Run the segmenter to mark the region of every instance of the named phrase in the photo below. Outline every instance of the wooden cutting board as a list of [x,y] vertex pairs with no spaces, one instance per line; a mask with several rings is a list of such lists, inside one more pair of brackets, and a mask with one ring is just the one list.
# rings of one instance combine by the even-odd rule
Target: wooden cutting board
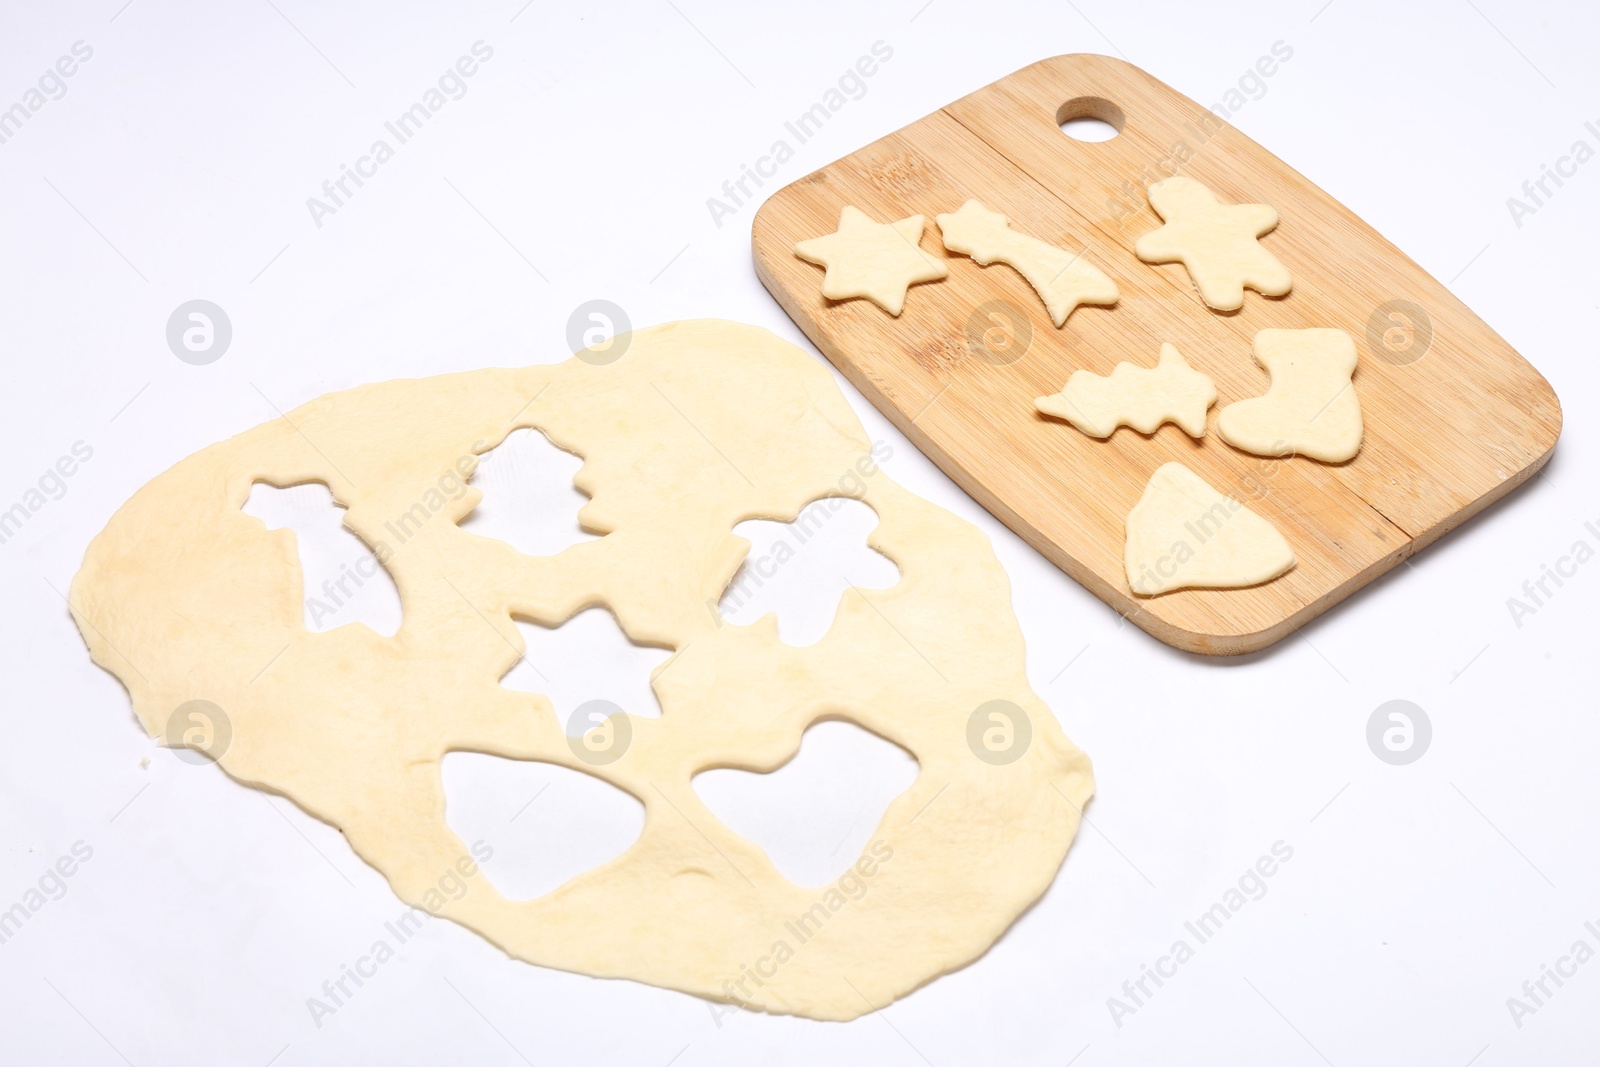
[[[754,259],[761,280],[813,342],[902,432],[980,503],[1073,578],[1156,638],[1193,653],[1247,653],[1278,641],[1530,478],[1549,458],[1562,424],[1559,402],[1545,379],[1441,284],[1328,194],[1203,107],[1124,61],[1085,53],[1044,59],[777,191],[752,224]],[[1151,598],[1133,596],[1123,570],[1124,522],[1156,467],[1175,459],[1271,521],[1293,545],[1299,563],[1276,581],[1243,590],[1182,590]],[[1227,403],[1265,393],[1270,378],[1251,358],[1252,337],[1268,328],[1338,327],[1350,332],[1360,352],[1355,384],[1366,426],[1362,450],[1345,465],[1259,457],[1231,448],[1215,434],[1215,414]],[[1134,240],[1161,224],[1143,195],[1146,184],[1176,171],[1201,181],[1227,203],[1262,202],[1278,208],[1282,222],[1261,242],[1292,271],[1294,290],[1279,300],[1249,292],[1242,310],[1219,314],[1202,305],[1182,265],[1150,266],[1134,257]],[[1153,367],[1162,342],[1171,342],[1217,385],[1206,436],[1196,442],[1170,423],[1148,437],[1125,427],[1103,441],[1035,412],[1034,398],[1056,392],[1079,367],[1104,376],[1121,360]],[[793,255],[796,242],[835,231],[842,206],[853,205],[879,221],[928,216],[922,249],[950,267],[947,279],[913,286],[898,319],[865,299],[832,303],[821,296],[822,269]],[[1079,307],[1058,330],[1026,281],[1003,263],[985,267],[943,249],[933,215],[958,209],[969,197],[1010,217],[1012,228],[1086,256],[1116,281],[1122,297],[1114,308]],[[1121,132],[1094,144],[1069,138],[1058,124],[1081,115],[1102,118]]]

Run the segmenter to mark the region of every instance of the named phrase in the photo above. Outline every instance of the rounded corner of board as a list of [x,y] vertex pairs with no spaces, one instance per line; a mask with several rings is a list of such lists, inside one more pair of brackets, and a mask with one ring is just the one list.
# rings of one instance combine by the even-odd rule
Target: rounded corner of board
[[1535,467],[1542,467],[1552,456],[1558,444],[1564,428],[1564,412],[1559,396],[1547,379],[1543,379],[1544,388],[1552,413],[1545,423],[1548,433],[1548,438],[1534,463]]
[[1153,638],[1181,652],[1213,658],[1224,658],[1245,655],[1262,651],[1278,643],[1294,631],[1294,618],[1285,618],[1254,631],[1222,633],[1192,629],[1172,620],[1156,618],[1143,611],[1127,617]]

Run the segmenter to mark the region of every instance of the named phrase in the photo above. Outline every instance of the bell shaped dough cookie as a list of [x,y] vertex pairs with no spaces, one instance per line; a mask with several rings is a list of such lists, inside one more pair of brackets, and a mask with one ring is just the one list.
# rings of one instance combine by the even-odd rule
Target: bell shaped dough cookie
[[1272,381],[1267,394],[1227,405],[1218,413],[1217,432],[1226,442],[1244,451],[1263,456],[1302,455],[1328,463],[1344,462],[1358,453],[1363,435],[1362,417],[1352,377],[1357,364],[1357,351],[1351,336],[1341,329],[1317,328],[1300,330],[1268,329],[1256,333],[1252,351],[1257,362],[1270,373]]
[[1085,370],[1075,371],[1059,394],[1037,398],[1034,404],[1041,413],[1065,420],[1088,435],[1101,439],[1109,437],[1118,426],[1126,425],[1143,434],[1151,434],[1164,422],[1173,422],[1191,437],[1198,438],[1205,434],[1207,412],[1218,396],[1210,377],[1191,368],[1173,344],[1163,342],[1157,367],[1145,369],[1126,362],[1118,363],[1109,376],[1099,376]]
[[1268,581],[1291,569],[1295,562],[1294,552],[1276,528],[1235,499],[1218,492],[1181,463],[1169,462],[1156,469],[1137,504],[1128,515],[1126,526],[1125,566],[1128,583],[1135,595],[1152,596],[1182,588],[1245,588]]
[[1273,207],[1263,204],[1222,205],[1211,191],[1195,179],[1178,176],[1148,186],[1149,201],[1166,224],[1136,240],[1135,251],[1141,260],[1154,264],[1180,262],[1186,267],[1204,303],[1217,310],[1234,310],[1242,307],[1246,287],[1271,297],[1288,294],[1292,281],[1289,271],[1256,240],[1277,225],[1280,217]]
[[1010,228],[1006,215],[989,211],[975,199],[968,199],[957,212],[935,216],[946,249],[969,256],[982,267],[997,261],[1006,263],[1023,276],[1039,295],[1056,327],[1062,327],[1070,313],[1081,304],[1112,305],[1120,298],[1115,282],[1077,253],[1072,253]]
[[943,262],[921,250],[919,243],[925,228],[925,217],[919,214],[891,223],[877,223],[857,208],[847,205],[842,209],[837,232],[797,243],[795,250],[798,257],[826,268],[822,289],[823,295],[832,301],[866,297],[896,317],[902,312],[909,285],[945,278],[949,271]]

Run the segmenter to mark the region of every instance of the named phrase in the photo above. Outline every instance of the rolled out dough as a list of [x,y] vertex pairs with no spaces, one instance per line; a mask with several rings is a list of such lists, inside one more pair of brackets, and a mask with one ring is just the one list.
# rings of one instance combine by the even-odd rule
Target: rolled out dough
[[[239,782],[280,793],[342,831],[356,853],[384,874],[401,899],[470,927],[521,960],[591,975],[628,978],[766,1011],[843,1021],[871,1011],[980,956],[1052,882],[1094,787],[1089,763],[1029,686],[1006,576],[981,530],[898,487],[871,462],[869,440],[823,365],[760,328],[704,319],[636,331],[621,360],[481,370],[331,393],[182,461],[135,493],[89,546],[69,602],[94,659],[124,681],[144,730],[159,737],[180,704],[211,700],[232,727],[219,765]],[[529,902],[505,900],[484,877],[461,879],[469,848],[447,827],[439,760],[453,749],[550,762],[591,774],[637,797],[647,809],[643,836],[622,855]],[[825,889],[804,889],[783,878],[758,846],[732,832],[700,802],[689,780],[711,766],[770,772],[794,756],[805,728],[826,716],[847,719],[909,750],[921,764],[916,782],[892,802],[860,856],[840,858],[840,879]],[[772,615],[746,627],[720,621],[715,605],[749,547],[731,528],[749,518],[792,521],[810,500],[854,492],[880,515],[869,543],[901,568],[893,588],[845,594],[828,635],[806,649],[781,644]],[[633,640],[676,650],[653,677],[662,717],[631,720],[631,744],[612,763],[580,759],[544,697],[499,685],[523,647],[513,616],[553,627],[592,605],[605,605]],[[302,579],[291,532],[271,530],[239,510],[256,480],[282,486],[323,480],[347,509],[346,523],[385,559],[403,599],[404,622],[390,639],[356,623],[315,634],[303,626]],[[580,518],[599,538],[538,558],[456,526],[480,498],[464,481],[481,453],[529,425],[585,459],[575,483],[592,497]],[[1001,707],[1026,749],[997,755],[970,740],[975,709]]]

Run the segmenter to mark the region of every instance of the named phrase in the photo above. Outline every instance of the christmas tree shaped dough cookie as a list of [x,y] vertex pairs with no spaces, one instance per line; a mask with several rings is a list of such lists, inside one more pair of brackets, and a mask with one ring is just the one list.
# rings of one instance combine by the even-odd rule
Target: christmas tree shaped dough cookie
[[1217,310],[1235,310],[1242,306],[1246,286],[1268,296],[1283,296],[1290,291],[1292,280],[1288,270],[1256,240],[1274,228],[1280,220],[1276,209],[1264,204],[1222,205],[1205,185],[1181,175],[1148,186],[1149,201],[1166,224],[1136,240],[1135,251],[1141,260],[1154,264],[1180,262],[1186,267],[1204,303]]
[[1042,299],[1055,326],[1062,327],[1071,311],[1081,304],[1110,305],[1120,298],[1115,282],[1079,255],[1010,229],[1006,215],[989,211],[975,199],[968,199],[957,212],[935,216],[946,249],[967,255],[983,267],[997,261],[1008,264],[1024,277]]
[[1181,463],[1168,462],[1157,469],[1126,521],[1125,567],[1128,583],[1136,595],[1151,596],[1183,588],[1231,588],[1252,586],[1274,579],[1295,565],[1295,555],[1284,537],[1269,523],[1235,499],[1219,493]]
[[1362,414],[1351,378],[1357,364],[1357,352],[1351,336],[1341,329],[1320,328],[1303,330],[1269,329],[1257,332],[1253,345],[1254,359],[1271,374],[1272,382],[1267,394],[1227,405],[1219,413],[1217,428],[1219,437],[1241,450],[1264,456],[1302,455],[1326,462],[1339,463],[1354,457],[1359,450],[1363,434]]
[[797,243],[795,252],[801,258],[826,268],[822,289],[823,295],[832,301],[866,297],[894,316],[901,314],[909,285],[945,278],[949,269],[918,246],[926,224],[923,215],[916,215],[891,223],[877,223],[857,208],[847,205],[842,209],[837,232]]
[[1036,398],[1036,408],[1045,414],[1065,420],[1088,435],[1102,439],[1110,436],[1118,426],[1126,425],[1143,434],[1151,434],[1164,422],[1173,422],[1193,438],[1204,436],[1207,411],[1218,395],[1210,377],[1191,368],[1173,344],[1163,342],[1157,367],[1142,368],[1126,362],[1118,363],[1109,376],[1099,376],[1085,370],[1075,371],[1059,394]]

